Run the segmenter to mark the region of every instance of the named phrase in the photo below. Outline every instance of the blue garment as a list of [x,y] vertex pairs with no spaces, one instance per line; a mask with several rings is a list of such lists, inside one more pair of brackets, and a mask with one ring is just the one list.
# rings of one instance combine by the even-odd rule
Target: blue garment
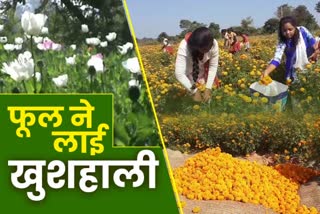
[[[296,61],[296,47],[293,46],[293,41],[290,39],[284,42],[281,42],[277,45],[276,50],[274,57],[271,61],[270,64],[274,64],[277,68],[280,64],[283,53],[285,53],[286,57],[286,73],[285,75],[286,79],[290,79],[293,81],[297,79],[297,74],[296,76],[295,68],[293,67]],[[305,27],[301,26],[297,28],[301,33],[304,40],[306,46],[307,56],[311,56],[314,51],[313,45],[317,42],[316,41],[312,34],[305,28]]]

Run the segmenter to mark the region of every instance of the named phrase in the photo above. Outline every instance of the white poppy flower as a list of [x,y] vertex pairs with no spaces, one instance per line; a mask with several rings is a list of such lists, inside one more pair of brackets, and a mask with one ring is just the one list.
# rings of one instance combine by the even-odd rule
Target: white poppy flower
[[0,25],[0,32],[3,31],[4,27],[4,25]]
[[33,39],[36,44],[44,42],[43,41],[43,37],[39,36],[38,38],[38,36],[34,36]]
[[140,88],[141,86],[138,80],[134,79],[132,79],[128,82],[129,86],[130,87],[134,87],[135,86]]
[[23,13],[21,20],[21,24],[24,31],[25,32],[30,35],[39,35],[48,17],[46,15],[42,14],[35,14],[28,11],[27,11]]
[[28,51],[18,55],[18,59],[14,60],[15,61],[8,63],[10,64],[4,63],[3,64],[2,72],[7,74],[10,75],[11,78],[18,82],[23,80],[27,80],[29,79],[33,76],[34,68],[34,62],[32,58],[30,57],[32,56],[30,52]]
[[40,44],[37,44],[37,48],[40,50],[46,50],[43,44],[42,43],[38,43]]
[[123,46],[117,46],[117,48],[121,55],[125,55],[126,54],[128,50]]
[[100,44],[101,47],[107,47],[108,46],[108,42],[106,41],[102,42]]
[[100,44],[100,42],[101,42],[99,38],[94,37],[92,38],[86,38],[86,42],[88,45],[92,45],[96,46]]
[[8,51],[13,51],[15,48],[16,47],[12,44],[5,44],[4,47],[5,50]]
[[22,44],[23,43],[23,39],[20,37],[16,37],[15,40],[15,44]]
[[[36,72],[36,81],[39,82],[41,81],[41,73],[40,72]],[[33,74],[33,76],[34,76],[34,75]]]
[[43,40],[44,44],[46,42],[52,42],[52,40],[50,38],[46,37],[44,37]]
[[56,86],[58,87],[62,87],[67,86],[68,79],[68,75],[66,74],[62,74],[64,75],[61,75],[57,77],[52,79]]
[[119,52],[123,55],[127,53],[129,51],[127,50],[133,49],[133,44],[129,42],[128,42],[122,46],[117,46]]
[[74,50],[76,50],[76,46],[77,45],[73,44],[69,46],[71,47],[70,48]]
[[41,30],[41,34],[48,34],[49,32],[49,31],[47,27],[43,27]]
[[81,30],[84,34],[85,33],[89,32],[89,29],[87,25],[86,24],[82,24],[81,26]]
[[53,43],[52,44],[52,48],[51,49],[55,51],[60,51],[62,49],[62,45],[61,44]]
[[106,37],[106,39],[110,42],[116,39],[117,34],[114,32],[109,33]]
[[0,43],[7,43],[7,37],[3,36],[5,37],[0,37]]
[[15,44],[14,47],[15,50],[21,50],[22,49],[22,45],[20,44]]
[[101,55],[97,56],[99,55],[95,55],[93,56],[89,59],[87,63],[88,67],[93,66],[95,69],[97,73],[101,73],[105,71],[104,65],[103,63],[103,59],[99,56]]
[[129,49],[133,49],[133,44],[129,42],[128,42],[124,45],[129,51]]
[[65,60],[66,58],[66,64],[73,65],[75,64],[76,55],[73,55],[73,57],[69,57],[67,58],[66,56]]
[[125,61],[122,62],[122,66],[127,70],[133,73],[141,73],[141,71],[138,59],[137,57],[132,57],[134,58],[130,58]]

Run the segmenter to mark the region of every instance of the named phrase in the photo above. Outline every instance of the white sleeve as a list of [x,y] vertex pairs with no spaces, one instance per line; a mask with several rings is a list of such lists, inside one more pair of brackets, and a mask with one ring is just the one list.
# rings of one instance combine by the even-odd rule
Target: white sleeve
[[177,79],[188,91],[193,92],[191,89],[193,83],[190,80],[187,76],[187,69],[188,59],[190,59],[188,56],[189,52],[187,48],[187,42],[183,39],[180,43],[178,50],[177,55],[175,66],[175,75]]
[[187,76],[187,56],[186,56],[179,54],[178,54],[176,59],[175,70],[175,75],[177,79],[187,90],[191,92],[192,83],[191,82]]
[[209,68],[207,81],[206,86],[206,88],[211,89],[212,89],[212,86],[217,73],[218,64],[219,56],[219,48],[218,44],[216,40],[214,40],[214,46],[212,51],[211,49],[211,54],[209,62]]

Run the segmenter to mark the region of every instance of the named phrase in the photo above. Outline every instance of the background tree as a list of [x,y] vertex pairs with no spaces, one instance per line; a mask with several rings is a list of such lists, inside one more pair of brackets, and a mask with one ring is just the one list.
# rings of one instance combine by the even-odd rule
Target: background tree
[[241,20],[241,26],[243,29],[244,30],[248,30],[250,26],[251,27],[252,27],[253,21],[252,17],[250,16],[246,18]]
[[220,28],[219,24],[213,23],[214,22],[210,23],[208,28],[210,29],[213,34],[213,37],[216,38],[216,39],[221,37]]
[[315,9],[319,14],[320,12],[320,1],[316,4]]
[[308,11],[307,7],[303,5],[300,5],[296,7],[293,12],[293,16],[296,18],[298,26],[299,25],[304,26],[308,29],[310,30],[314,30],[319,27],[313,15]]
[[181,20],[179,25],[182,30],[182,31],[179,36],[181,38],[183,38],[184,37],[186,33],[194,31],[196,28],[201,27],[205,27],[206,25],[202,23],[199,23],[195,21],[192,22],[188,20]]
[[294,7],[288,5],[288,4],[284,4],[278,7],[276,12],[275,13],[276,17],[278,17],[280,19],[285,16],[291,16],[293,13]]
[[264,24],[262,33],[272,34],[273,33],[277,32],[279,24],[279,19],[275,18],[271,18],[267,20]]
[[189,28],[192,24],[193,23],[189,20],[180,20],[180,22],[179,26],[181,29],[185,29]]
[[169,39],[169,35],[165,32],[162,32],[158,35],[157,40],[158,42],[162,42],[164,38],[165,38]]

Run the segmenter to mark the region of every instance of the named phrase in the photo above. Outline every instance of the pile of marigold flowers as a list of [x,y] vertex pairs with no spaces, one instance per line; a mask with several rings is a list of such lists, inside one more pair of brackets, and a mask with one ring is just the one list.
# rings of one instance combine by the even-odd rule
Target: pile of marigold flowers
[[297,183],[302,184],[307,182],[314,177],[320,175],[320,171],[309,168],[307,168],[290,163],[287,163],[283,164],[279,164],[274,167],[277,171],[279,171],[282,175],[291,180]]
[[219,147],[214,149],[208,149],[199,153],[186,161],[182,167],[175,169],[174,176],[179,194],[185,195],[188,199],[201,200],[231,200],[244,202],[246,203],[261,204],[280,213],[319,213],[315,207],[308,208],[304,205],[300,205],[300,198],[298,194],[299,184],[287,178],[271,167],[259,164],[255,162],[251,162],[234,158],[229,154],[221,152]]

